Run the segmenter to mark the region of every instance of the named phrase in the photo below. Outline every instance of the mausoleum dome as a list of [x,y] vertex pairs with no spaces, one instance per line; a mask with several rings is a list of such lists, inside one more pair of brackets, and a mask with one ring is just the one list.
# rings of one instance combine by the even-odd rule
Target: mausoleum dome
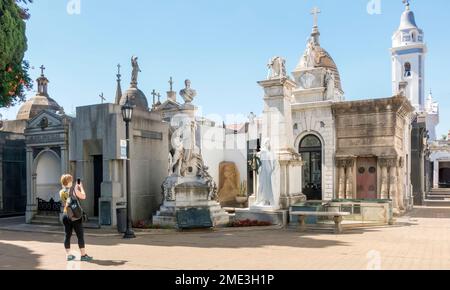
[[17,120],[29,120],[33,118],[37,115],[44,110],[48,110],[54,112],[61,111],[61,108],[56,101],[51,98],[47,96],[36,95],[22,105],[17,115]]
[[342,88],[340,74],[336,64],[333,59],[330,55],[325,49],[321,47],[318,41],[316,36],[312,36],[316,38],[315,42],[311,42],[311,47],[306,49],[305,53],[302,56],[295,70],[296,71],[301,71],[306,69],[317,68],[323,68],[328,69],[334,74],[335,80],[335,88],[336,88],[342,91]]
[[38,115],[41,111],[46,110],[54,112],[59,112],[63,111],[62,107],[54,100],[48,96],[47,86],[49,81],[44,75],[43,70],[46,68],[41,67],[42,71],[41,76],[37,80],[38,87],[38,91],[36,95],[24,103],[19,110],[16,120],[29,120],[33,118]]
[[325,49],[320,46],[316,46],[315,48],[316,54],[316,59],[317,63],[316,63],[315,67],[320,68],[320,67],[328,69],[334,74],[335,78],[335,87],[338,89],[342,90],[340,75],[339,71],[336,64],[333,59],[330,55]]
[[131,86],[124,94],[123,94],[120,101],[119,105],[124,105],[128,97],[132,105],[133,105],[138,109],[148,110],[149,108],[147,99],[145,95],[141,90],[136,87]]

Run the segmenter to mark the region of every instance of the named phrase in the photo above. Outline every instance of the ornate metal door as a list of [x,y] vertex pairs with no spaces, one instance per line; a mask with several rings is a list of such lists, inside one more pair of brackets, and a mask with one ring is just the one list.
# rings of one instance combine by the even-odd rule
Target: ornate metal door
[[357,199],[377,199],[377,158],[358,158],[357,163]]
[[321,142],[319,138],[313,135],[309,135],[301,140],[299,151],[302,157],[304,163],[303,170],[303,192],[307,197],[308,200],[322,200],[322,146]]

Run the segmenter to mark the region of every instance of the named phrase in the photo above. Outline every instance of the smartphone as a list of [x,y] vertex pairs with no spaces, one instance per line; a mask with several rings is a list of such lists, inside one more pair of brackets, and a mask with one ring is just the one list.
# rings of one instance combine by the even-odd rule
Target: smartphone
[[79,177],[77,180],[77,185],[80,185],[81,183],[81,179]]

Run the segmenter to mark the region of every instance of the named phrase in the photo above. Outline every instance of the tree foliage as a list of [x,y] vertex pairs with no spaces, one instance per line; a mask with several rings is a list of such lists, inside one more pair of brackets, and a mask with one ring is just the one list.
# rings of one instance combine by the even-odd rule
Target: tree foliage
[[26,25],[25,21],[29,18],[28,10],[21,5],[31,4],[32,0],[1,0],[0,3],[0,107],[8,107],[19,101],[23,101],[25,97],[25,90],[30,89],[32,85],[31,80],[28,75],[29,64],[23,59],[27,48],[27,39],[25,33]]

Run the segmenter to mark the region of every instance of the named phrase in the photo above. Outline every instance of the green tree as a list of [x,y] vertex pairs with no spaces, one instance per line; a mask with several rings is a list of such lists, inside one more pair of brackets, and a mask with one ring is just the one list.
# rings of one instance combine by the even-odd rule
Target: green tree
[[32,0],[1,0],[0,3],[0,107],[8,107],[16,103],[24,100],[26,90],[32,88],[32,83],[29,77],[28,72],[29,67],[28,62],[24,61],[24,56],[27,49],[27,39],[25,33],[26,25],[25,21],[29,18],[28,10],[21,6],[32,2]]

